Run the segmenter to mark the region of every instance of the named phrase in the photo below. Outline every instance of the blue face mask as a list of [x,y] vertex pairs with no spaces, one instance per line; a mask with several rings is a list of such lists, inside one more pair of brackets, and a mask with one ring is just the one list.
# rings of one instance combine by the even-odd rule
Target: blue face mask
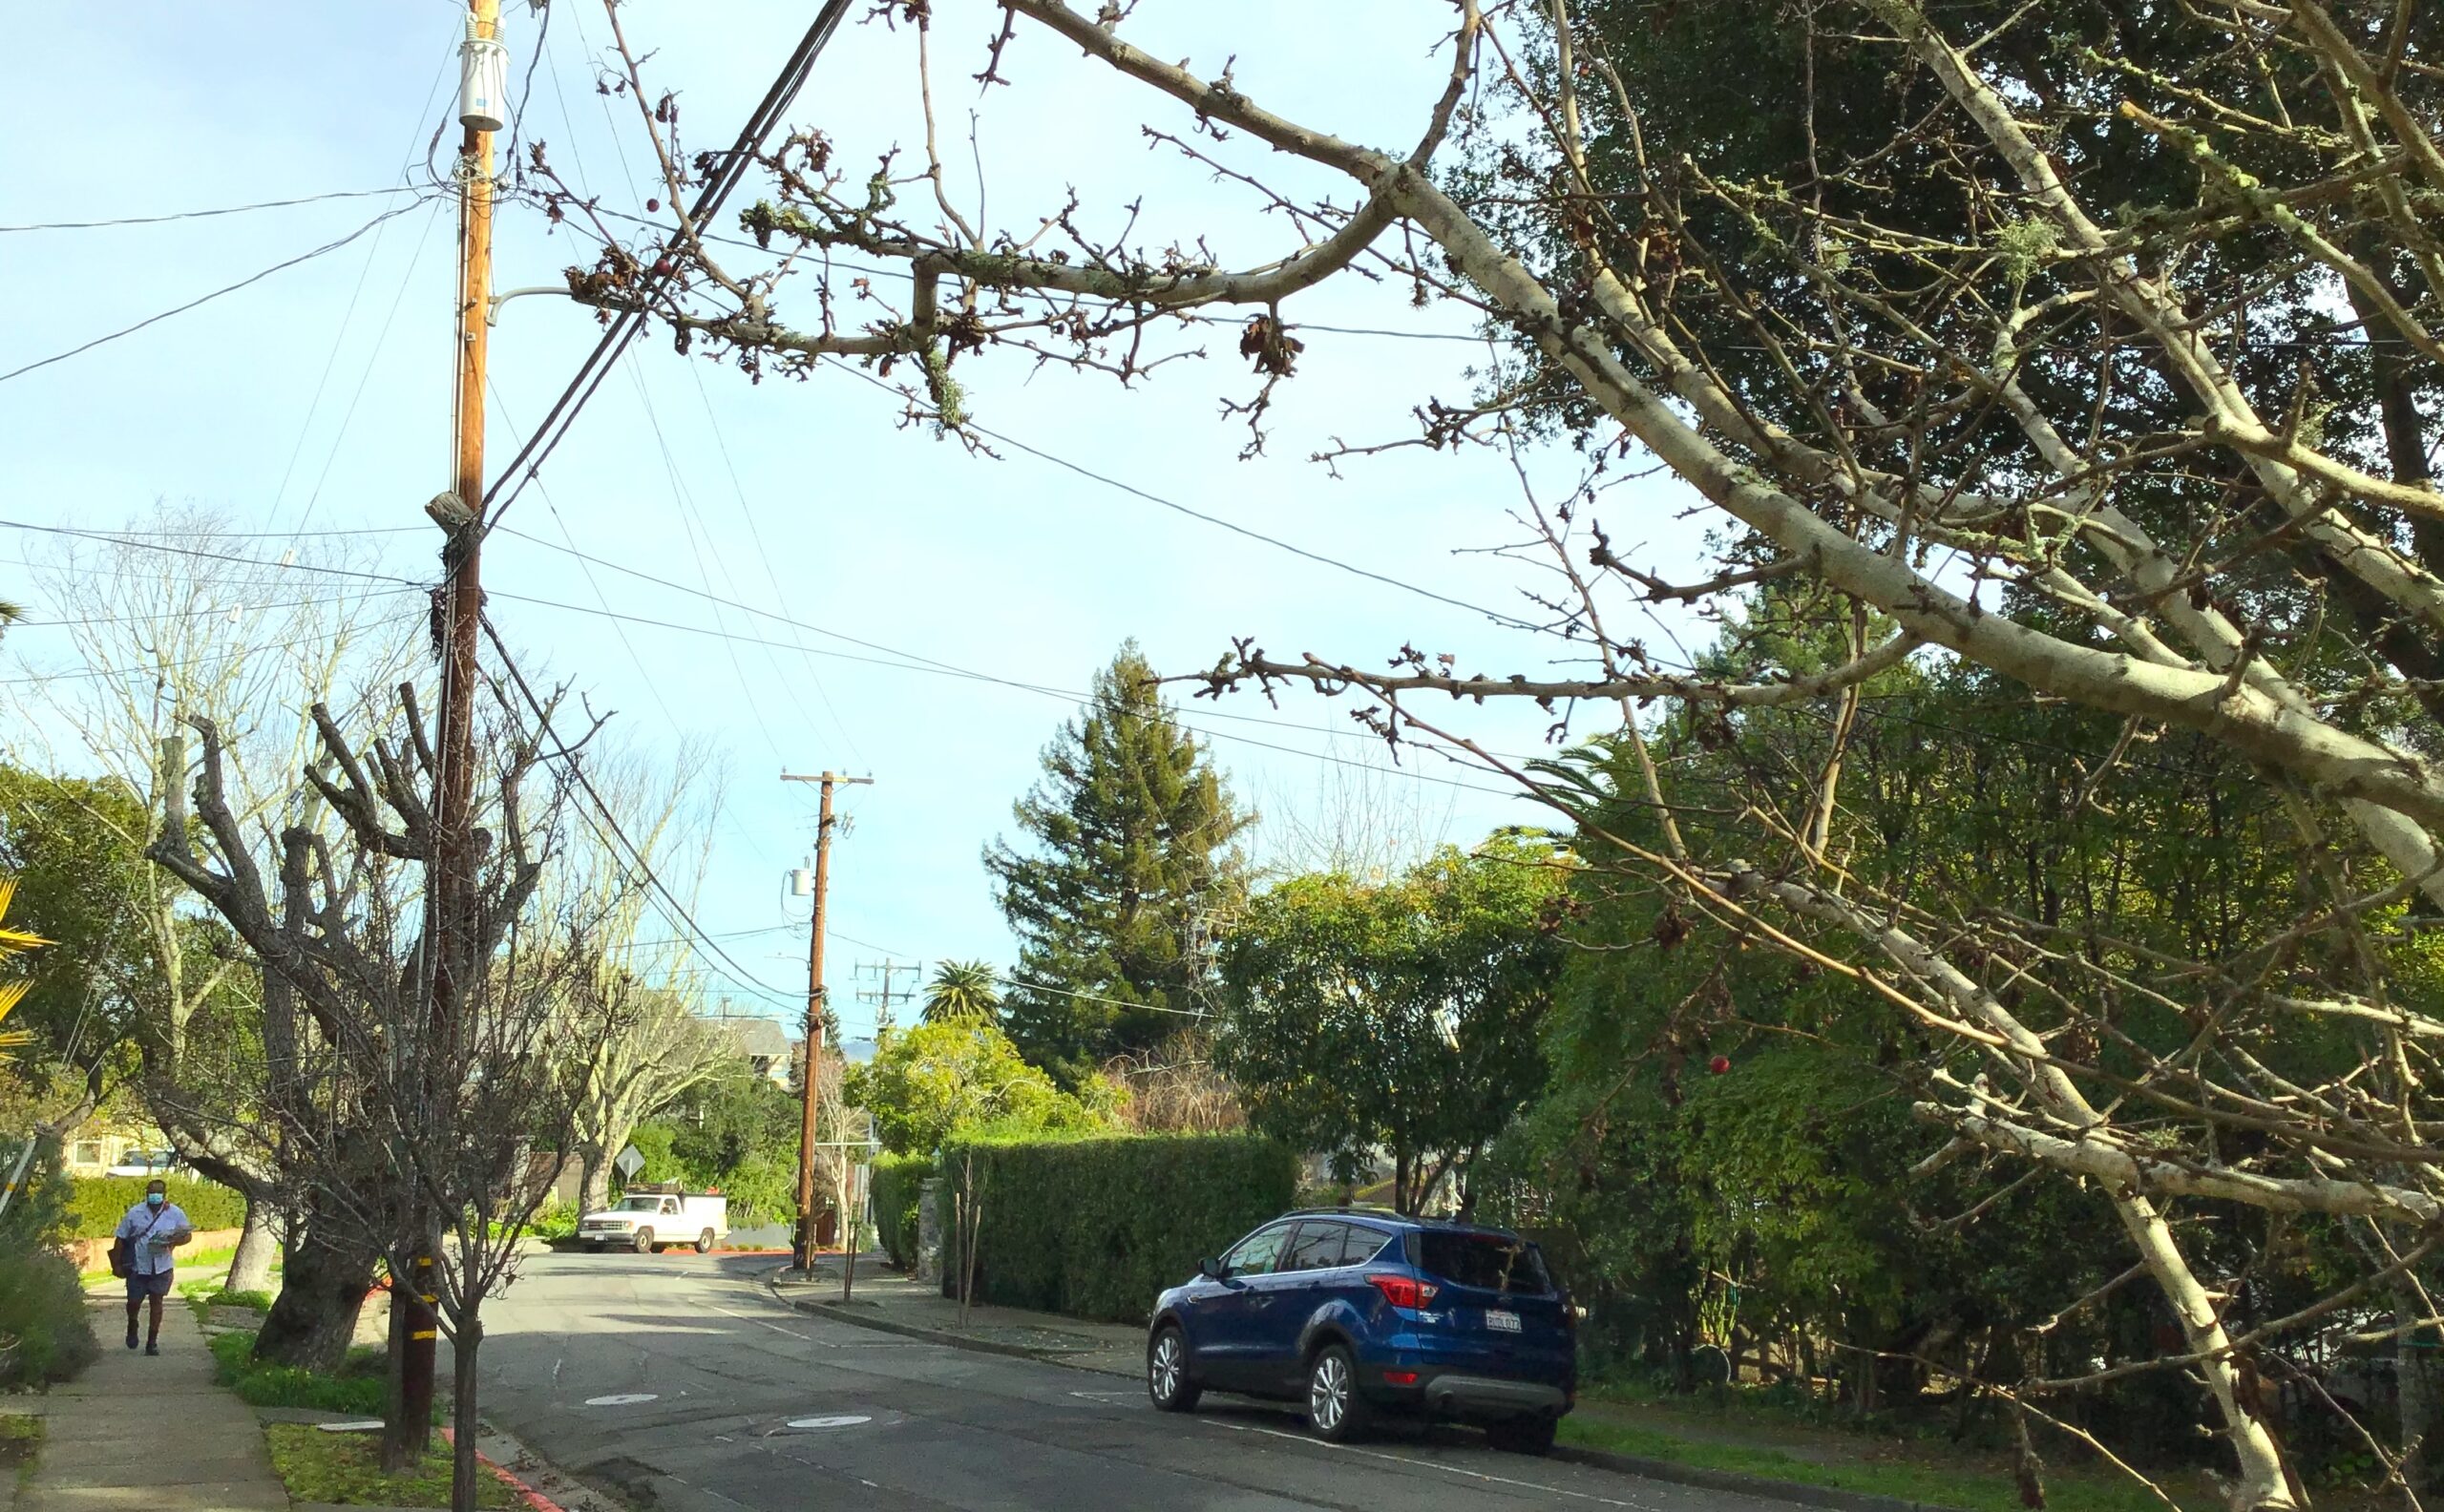
[[165,1193],[147,1193],[145,1199],[147,1206],[158,1208],[165,1203]]

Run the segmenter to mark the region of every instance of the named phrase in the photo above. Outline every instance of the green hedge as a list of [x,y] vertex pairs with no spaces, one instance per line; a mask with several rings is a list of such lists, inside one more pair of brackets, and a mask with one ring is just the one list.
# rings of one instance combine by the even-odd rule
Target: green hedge
[[1297,1173],[1296,1156],[1282,1144],[1247,1135],[954,1137],[943,1149],[946,1290],[953,1290],[959,1261],[951,1217],[969,1160],[981,1218],[976,1275],[979,1300],[1105,1321],[1143,1321],[1159,1291],[1190,1278],[1200,1256],[1212,1254],[1293,1205]]
[[874,1221],[881,1245],[895,1265],[905,1271],[915,1269],[919,1230],[918,1204],[922,1182],[935,1174],[935,1162],[923,1157],[883,1154],[876,1159],[871,1171],[871,1188]]
[[[74,1181],[66,1234],[73,1238],[108,1238],[129,1208],[143,1198],[150,1177],[131,1176],[81,1179]],[[230,1188],[200,1179],[174,1175],[164,1178],[169,1199],[182,1208],[198,1231],[242,1228],[245,1208],[243,1196]]]

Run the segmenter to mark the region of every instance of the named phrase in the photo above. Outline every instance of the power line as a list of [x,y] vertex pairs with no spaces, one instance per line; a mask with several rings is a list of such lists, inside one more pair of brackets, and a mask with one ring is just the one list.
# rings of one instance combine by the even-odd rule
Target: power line
[[0,225],[0,234],[66,230],[77,230],[162,223],[198,219],[217,217],[339,200],[420,192],[415,185],[402,184],[382,188],[333,192],[231,206],[161,214],[80,221],[62,221]]
[[0,384],[69,359],[247,287],[280,272],[345,247],[386,221],[416,207],[411,203],[384,212],[348,235],[284,261],[245,278],[110,333],[92,339],[78,346],[0,373]]
[[780,991],[762,982],[699,924],[660,877],[643,852],[621,828],[617,816],[585,773],[577,753],[568,747],[553,727],[550,712],[536,694],[487,615],[478,621],[514,685],[539,724],[539,734],[548,739],[561,759],[564,768],[594,806],[602,825],[642,876],[666,917],[735,971],[739,981],[774,994]]
[[[1545,634],[1548,627],[1489,608],[1454,598],[1418,584],[1336,558],[1169,498],[971,421],[967,429],[1079,475],[1156,505],[1300,557],[1517,628]],[[881,379],[837,358],[826,356],[825,363],[895,397],[897,391]]]
[[[640,306],[623,311],[608,328],[531,436],[489,488],[474,510],[487,535],[573,426],[577,415],[606,377],[613,362],[644,326],[643,301],[649,300],[668,276],[648,270],[639,290]],[[719,159],[691,211],[690,223],[703,224],[715,215],[739,181],[781,115],[796,95],[848,9],[849,0],[828,0],[744,127],[733,148]]]

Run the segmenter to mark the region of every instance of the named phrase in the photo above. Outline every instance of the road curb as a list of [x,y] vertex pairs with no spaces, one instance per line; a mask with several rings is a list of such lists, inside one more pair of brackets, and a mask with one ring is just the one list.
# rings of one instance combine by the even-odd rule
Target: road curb
[[789,1296],[768,1275],[766,1284],[776,1299],[793,1310],[864,1328],[970,1351],[1059,1364],[1070,1364],[1075,1356],[1093,1354],[1092,1350],[1041,1349],[997,1341],[877,1316],[815,1300]]
[[1738,1472],[1719,1470],[1581,1446],[1558,1444],[1549,1452],[1552,1459],[1693,1487],[1737,1493],[1844,1512],[1957,1512],[1957,1509],[1886,1495],[1813,1485]]

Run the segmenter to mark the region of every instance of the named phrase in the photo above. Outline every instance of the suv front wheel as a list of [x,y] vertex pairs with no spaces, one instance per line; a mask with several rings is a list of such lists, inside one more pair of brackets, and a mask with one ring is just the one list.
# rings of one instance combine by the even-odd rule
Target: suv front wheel
[[1194,1409],[1203,1392],[1190,1376],[1187,1343],[1178,1327],[1167,1324],[1148,1344],[1147,1376],[1149,1397],[1156,1409],[1167,1412],[1185,1412]]
[[1317,1354],[1309,1365],[1307,1390],[1307,1412],[1311,1427],[1317,1437],[1329,1442],[1347,1443],[1363,1435],[1369,1417],[1367,1404],[1359,1394],[1353,1357],[1344,1345],[1330,1344]]

